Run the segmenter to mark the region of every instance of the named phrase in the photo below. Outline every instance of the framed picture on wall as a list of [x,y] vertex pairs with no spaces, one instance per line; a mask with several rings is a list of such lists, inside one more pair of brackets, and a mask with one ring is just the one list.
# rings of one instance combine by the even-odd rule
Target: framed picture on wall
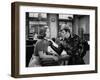
[[12,24],[11,31],[12,41],[11,64],[11,76],[14,77],[18,78],[25,77],[31,77],[50,76],[69,75],[76,74],[97,73],[97,22],[97,7],[95,6],[68,5],[58,4],[50,4],[38,3],[18,2],[13,2],[11,5],[12,15],[11,13],[12,18],[11,19]]

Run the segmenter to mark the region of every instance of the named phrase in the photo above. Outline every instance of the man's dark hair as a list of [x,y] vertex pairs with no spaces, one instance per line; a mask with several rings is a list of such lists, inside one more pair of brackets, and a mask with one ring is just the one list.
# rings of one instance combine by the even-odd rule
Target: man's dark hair
[[70,34],[70,29],[65,27],[66,28],[61,29],[64,30],[65,32],[69,32]]

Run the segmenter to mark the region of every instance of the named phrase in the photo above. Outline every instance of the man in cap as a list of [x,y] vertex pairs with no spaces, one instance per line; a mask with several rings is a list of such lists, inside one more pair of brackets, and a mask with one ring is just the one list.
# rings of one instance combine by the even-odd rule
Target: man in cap
[[87,42],[86,41],[81,39],[78,35],[72,34],[71,33],[69,28],[66,27],[61,30],[62,38],[63,40],[60,42],[59,47],[55,47],[52,43],[52,41],[50,45],[60,56],[63,50],[67,51],[66,52],[66,54],[70,55],[68,57],[68,65],[72,65],[85,64],[84,60],[83,59],[84,55],[85,56],[87,50],[89,50],[89,46]]

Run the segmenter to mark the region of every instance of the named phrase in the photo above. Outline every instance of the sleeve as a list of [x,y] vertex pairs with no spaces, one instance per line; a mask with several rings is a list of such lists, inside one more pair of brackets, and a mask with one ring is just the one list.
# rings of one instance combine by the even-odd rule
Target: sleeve
[[51,48],[60,55],[62,53],[63,49],[63,45],[61,44],[59,44],[58,47],[56,47],[53,45],[51,45]]
[[76,35],[74,35],[73,40],[72,51],[71,49],[72,53],[75,53],[72,55],[76,54],[81,55],[83,50],[83,48],[82,41],[80,37]]
[[81,57],[83,57],[87,54],[86,53],[89,49],[89,43],[88,45],[87,41],[83,41],[83,51],[81,55]]

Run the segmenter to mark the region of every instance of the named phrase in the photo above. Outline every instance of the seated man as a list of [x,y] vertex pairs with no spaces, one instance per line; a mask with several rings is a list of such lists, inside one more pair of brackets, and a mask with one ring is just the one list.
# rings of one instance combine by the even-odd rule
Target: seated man
[[62,36],[62,41],[60,43],[58,48],[54,46],[53,47],[52,41],[50,45],[60,56],[62,52],[64,49],[69,56],[68,63],[68,65],[70,65],[85,64],[83,58],[85,55],[87,50],[89,50],[89,46],[87,42],[86,41],[81,39],[79,36],[75,35],[76,34],[71,35],[70,29],[66,28],[63,28],[61,32]]

